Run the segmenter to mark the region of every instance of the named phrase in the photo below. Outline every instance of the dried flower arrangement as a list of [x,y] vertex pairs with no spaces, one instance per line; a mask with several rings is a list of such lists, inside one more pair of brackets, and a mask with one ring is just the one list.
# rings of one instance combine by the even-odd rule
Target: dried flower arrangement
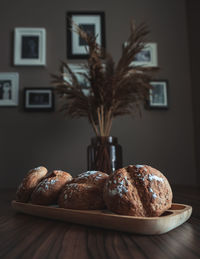
[[[152,80],[154,72],[158,70],[158,68],[152,67],[136,66],[130,65],[137,53],[138,53],[145,47],[146,37],[149,32],[145,24],[141,24],[137,27],[133,21],[131,24],[131,32],[126,45],[123,49],[121,57],[116,65],[112,57],[112,56],[104,51],[96,42],[96,37],[90,34],[88,34],[75,25],[76,31],[86,42],[88,46],[89,57],[87,61],[83,66],[86,72],[84,73],[80,73],[90,85],[88,95],[84,93],[84,87],[78,80],[76,75],[67,63],[61,61],[60,73],[57,75],[52,75],[53,79],[52,82],[59,96],[62,98],[63,102],[61,109],[67,115],[74,117],[87,117],[93,128],[96,135],[99,136],[109,136],[110,134],[113,118],[120,115],[130,114],[136,111],[140,110],[140,104],[144,102],[148,99],[149,91],[151,87],[150,82]],[[66,76],[70,76],[70,80],[65,80]]]

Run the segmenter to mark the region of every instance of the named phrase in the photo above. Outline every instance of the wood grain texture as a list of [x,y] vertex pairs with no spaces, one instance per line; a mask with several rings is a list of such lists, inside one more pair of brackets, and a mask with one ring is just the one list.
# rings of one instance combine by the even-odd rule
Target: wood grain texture
[[[1,210],[0,215],[0,258],[10,259],[21,258],[19,259],[36,258],[54,258],[84,259],[121,258],[125,259],[130,258],[151,258],[155,259],[166,258],[200,258],[200,219],[192,216],[188,221],[181,226],[165,234],[157,236],[146,236],[133,234],[129,234],[112,230],[106,230],[99,228],[82,226],[70,223],[40,218],[14,212],[10,205],[10,201],[14,198],[14,191],[5,191],[0,193]],[[195,198],[199,201],[199,195]],[[200,206],[200,201],[198,205]]]
[[187,205],[179,204],[173,204],[170,210],[166,211],[163,216],[159,217],[138,217],[119,215],[106,210],[81,210],[65,209],[56,207],[35,205],[30,203],[24,203],[12,201],[12,206],[16,211],[21,212],[28,214],[42,217],[47,218],[60,220],[73,223],[77,223],[82,225],[99,227],[133,233],[150,235],[161,234],[166,233],[184,223],[191,215],[192,211],[192,207]]

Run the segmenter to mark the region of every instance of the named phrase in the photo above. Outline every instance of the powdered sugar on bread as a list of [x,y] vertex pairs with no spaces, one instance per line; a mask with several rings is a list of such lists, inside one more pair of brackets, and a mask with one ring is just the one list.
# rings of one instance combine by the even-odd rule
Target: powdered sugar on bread
[[104,188],[104,199],[108,208],[112,211],[116,213],[127,215],[140,216],[157,216],[161,215],[164,211],[171,207],[172,199],[172,192],[169,184],[167,180],[163,175],[163,174],[154,168],[146,165],[131,165],[124,168],[119,169],[110,175],[108,179]]
[[102,172],[98,171],[87,171],[85,172],[80,174],[76,177],[69,183],[65,185],[65,186],[60,194],[58,202],[59,202],[59,206],[63,208],[78,209],[101,209],[105,208],[105,203],[103,200],[103,189],[106,179],[107,181],[108,175]]

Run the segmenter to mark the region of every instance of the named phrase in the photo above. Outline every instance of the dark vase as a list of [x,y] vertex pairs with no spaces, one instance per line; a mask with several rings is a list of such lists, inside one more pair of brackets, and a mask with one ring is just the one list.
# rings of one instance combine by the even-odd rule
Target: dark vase
[[116,170],[117,169],[122,167],[122,147],[119,145],[116,137],[109,136],[107,137],[95,137],[91,139],[91,144],[88,146],[87,151],[87,164],[88,170],[92,170],[105,172],[105,173],[109,174]]

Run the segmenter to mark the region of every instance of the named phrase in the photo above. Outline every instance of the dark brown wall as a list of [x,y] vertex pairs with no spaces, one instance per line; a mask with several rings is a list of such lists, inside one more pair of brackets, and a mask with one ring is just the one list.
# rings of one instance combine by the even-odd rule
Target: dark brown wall
[[187,3],[188,22],[189,40],[190,59],[191,69],[192,94],[193,104],[194,118],[195,140],[196,159],[197,173],[198,171],[197,178],[199,184],[200,182],[200,173],[199,175],[200,169],[200,124],[200,89],[199,84],[200,54],[200,36],[199,31],[200,21],[199,17],[200,11],[200,1],[196,0],[188,0]]
[[[166,0],[129,0],[123,1],[89,0],[85,1],[75,0],[65,0],[53,1],[48,0],[22,1],[1,0],[0,17],[0,30],[1,34],[0,47],[0,71],[4,72],[15,71],[20,73],[20,105],[16,108],[0,108],[0,168],[1,178],[0,185],[3,187],[16,185],[28,169],[42,164],[50,169],[57,168],[65,169],[75,175],[86,169],[86,148],[93,134],[90,126],[85,119],[72,120],[68,118],[64,119],[62,115],[57,113],[24,113],[22,106],[22,91],[24,87],[30,87],[49,86],[50,82],[49,74],[58,70],[59,60],[66,57],[66,36],[65,15],[67,11],[76,10],[100,10],[106,12],[106,35],[107,49],[113,55],[116,61],[120,56],[123,42],[127,39],[129,31],[129,22],[133,16],[138,23],[146,21],[151,29],[149,41],[158,43],[158,61],[161,68],[158,78],[169,80],[169,89],[170,109],[166,111],[143,111],[143,117],[134,119],[127,116],[114,120],[112,135],[117,136],[120,143],[123,147],[124,165],[136,163],[150,164],[159,169],[168,177],[171,183],[184,184],[195,184],[196,180],[193,130],[189,56],[187,34],[186,6],[185,1],[179,0],[170,1]],[[14,27],[45,27],[47,32],[47,67],[26,67],[12,66],[13,31]]]

